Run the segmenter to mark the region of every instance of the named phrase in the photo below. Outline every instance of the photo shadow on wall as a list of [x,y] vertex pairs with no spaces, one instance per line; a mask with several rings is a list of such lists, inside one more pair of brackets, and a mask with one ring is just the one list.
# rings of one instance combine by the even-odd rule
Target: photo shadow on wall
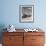
[[4,32],[7,30],[5,29],[4,31],[5,26],[4,24],[0,24],[0,43],[2,43],[2,39],[3,33]]

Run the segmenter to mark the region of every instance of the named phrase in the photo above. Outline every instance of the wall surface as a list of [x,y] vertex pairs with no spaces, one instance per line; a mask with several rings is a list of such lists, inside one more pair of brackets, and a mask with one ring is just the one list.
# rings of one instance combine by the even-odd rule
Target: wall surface
[[[40,27],[46,28],[46,20],[45,22],[46,18],[46,7],[45,3],[46,5],[46,0],[34,0],[36,1],[32,0],[0,0],[0,6],[1,4],[0,8],[1,6],[0,13],[1,11],[0,18],[0,25],[5,26],[10,25],[8,24],[12,24],[17,28],[28,28],[31,27],[29,28],[34,27],[39,27],[40,24]],[[34,5],[34,23],[20,23],[19,20],[19,15],[20,17],[19,12],[19,5]]]

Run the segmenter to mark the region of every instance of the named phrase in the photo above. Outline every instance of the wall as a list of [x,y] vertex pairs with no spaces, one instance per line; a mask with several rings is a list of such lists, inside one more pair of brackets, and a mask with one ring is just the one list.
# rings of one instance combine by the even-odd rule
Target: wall
[[[9,24],[13,24],[15,27],[16,28],[34,28],[39,27],[42,28],[46,33],[46,20],[45,22],[46,18],[46,7],[45,3],[46,5],[46,0],[35,0],[35,3],[34,0],[0,0],[0,32],[3,26],[3,29],[5,27],[9,25]],[[34,5],[34,23],[20,23],[19,20],[19,5]]]
[[[31,27],[29,28],[34,27],[39,27],[39,25],[42,27],[46,28],[46,22],[43,20],[46,20],[46,12],[45,14],[46,10],[46,5],[45,7],[46,1],[44,0],[45,1],[41,0],[43,1],[39,0],[35,0],[35,2],[32,1],[34,0],[2,0],[0,1],[1,3],[1,8],[0,21],[0,26],[2,24],[6,26],[10,24],[12,24],[17,28],[27,28]],[[34,5],[34,23],[20,23],[19,20],[19,5]]]

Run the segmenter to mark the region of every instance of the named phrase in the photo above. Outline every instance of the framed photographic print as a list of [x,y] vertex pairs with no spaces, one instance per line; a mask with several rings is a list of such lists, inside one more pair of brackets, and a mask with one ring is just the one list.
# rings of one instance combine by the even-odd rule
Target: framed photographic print
[[34,5],[20,5],[19,10],[19,18],[20,22],[27,22],[25,23],[30,22],[34,22]]

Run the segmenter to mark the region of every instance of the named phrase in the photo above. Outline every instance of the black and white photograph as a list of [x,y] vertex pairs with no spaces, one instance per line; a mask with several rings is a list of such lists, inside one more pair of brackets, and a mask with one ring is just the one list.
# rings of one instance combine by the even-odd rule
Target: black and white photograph
[[20,16],[20,22],[33,22],[34,20],[33,21],[34,17],[34,5],[20,5],[19,9],[20,11],[19,10]]

